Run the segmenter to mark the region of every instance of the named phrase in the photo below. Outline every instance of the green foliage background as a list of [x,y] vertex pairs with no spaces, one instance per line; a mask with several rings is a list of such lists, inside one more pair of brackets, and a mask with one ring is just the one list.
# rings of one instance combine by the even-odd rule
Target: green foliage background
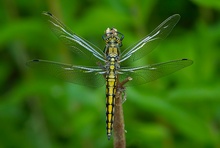
[[[25,62],[32,59],[43,59],[69,63],[74,63],[74,58],[71,53],[53,34],[43,20],[41,15],[41,11],[49,11],[60,19],[76,33],[104,49],[104,43],[101,38],[105,29],[109,27],[115,27],[125,35],[122,50],[142,38],[168,17],[176,13],[181,15],[180,21],[165,41],[144,59],[136,63],[140,65],[163,62],[174,59],[187,58],[194,60],[193,65],[173,74],[150,83],[135,87],[127,88],[127,100],[123,105],[124,109],[127,147],[174,148],[220,148],[220,18],[220,0],[172,0],[168,1],[160,0],[142,0],[138,1],[132,0],[123,1],[111,0],[100,1],[90,0],[75,0],[71,1],[65,0],[31,0],[1,0],[0,5],[0,148],[65,148],[76,147],[93,148],[112,147],[113,140],[107,141],[105,126],[105,87],[94,89],[52,79],[44,76],[43,72],[36,73],[26,67]],[[80,62],[82,66],[84,62],[82,58]]]

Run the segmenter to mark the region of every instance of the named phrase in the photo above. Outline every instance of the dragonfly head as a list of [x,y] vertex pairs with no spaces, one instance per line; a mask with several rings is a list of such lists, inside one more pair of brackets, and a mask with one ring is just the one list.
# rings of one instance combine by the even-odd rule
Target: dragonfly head
[[119,33],[116,28],[107,28],[104,35],[102,36],[103,40],[107,43],[105,44],[118,44],[119,47],[123,46],[122,45],[122,41],[124,37],[122,33],[121,35],[120,31]]

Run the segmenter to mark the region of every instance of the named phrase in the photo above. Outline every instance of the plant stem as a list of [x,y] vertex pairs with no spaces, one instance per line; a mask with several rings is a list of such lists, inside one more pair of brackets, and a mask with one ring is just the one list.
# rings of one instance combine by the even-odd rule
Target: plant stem
[[113,134],[114,138],[114,148],[125,148],[126,146],[125,136],[124,123],[124,119],[122,103],[123,102],[122,100],[123,92],[121,91],[117,91],[115,101],[115,106],[114,121],[113,132],[114,130]]

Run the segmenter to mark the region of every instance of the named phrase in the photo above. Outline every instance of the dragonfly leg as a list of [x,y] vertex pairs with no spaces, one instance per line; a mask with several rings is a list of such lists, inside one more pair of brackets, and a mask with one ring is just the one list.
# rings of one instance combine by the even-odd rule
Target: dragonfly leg
[[123,96],[122,101],[121,99],[122,105],[126,100],[126,93],[125,92],[126,88],[124,87],[118,87],[117,90],[117,95],[121,95],[120,94]]
[[127,98],[126,94],[125,90],[126,90],[124,86],[127,82],[131,81],[133,79],[131,77],[127,77],[127,78],[118,84],[117,91],[120,95],[121,92],[123,96],[122,103],[123,104],[126,100],[126,96]]
[[123,94],[122,105],[126,100],[126,98],[127,96],[124,88]]

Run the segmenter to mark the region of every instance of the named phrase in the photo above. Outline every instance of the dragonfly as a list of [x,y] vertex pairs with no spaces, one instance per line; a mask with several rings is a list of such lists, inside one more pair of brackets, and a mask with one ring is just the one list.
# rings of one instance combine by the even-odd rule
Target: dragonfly
[[[56,62],[38,59],[32,60],[27,62],[27,66],[38,70],[49,75],[69,82],[81,85],[93,87],[100,87],[106,84],[106,127],[108,140],[112,134],[114,118],[114,109],[116,94],[121,83],[123,87],[144,84],[170,74],[183,68],[191,65],[193,61],[185,58],[161,63],[145,65],[136,67],[128,66],[126,64],[136,61],[150,53],[159,43],[167,37],[179,20],[181,15],[175,14],[169,17],[164,21],[149,34],[136,43],[122,51],[121,49],[124,36],[122,33],[118,32],[116,28],[107,28],[103,36],[102,37],[105,42],[104,50],[86,40],[74,33],[53,15],[49,12],[43,12],[43,14],[46,18],[56,36],[60,39],[72,50],[74,54],[81,57],[86,60],[90,60],[97,66],[83,66]],[[122,83],[131,80],[127,83]]]

